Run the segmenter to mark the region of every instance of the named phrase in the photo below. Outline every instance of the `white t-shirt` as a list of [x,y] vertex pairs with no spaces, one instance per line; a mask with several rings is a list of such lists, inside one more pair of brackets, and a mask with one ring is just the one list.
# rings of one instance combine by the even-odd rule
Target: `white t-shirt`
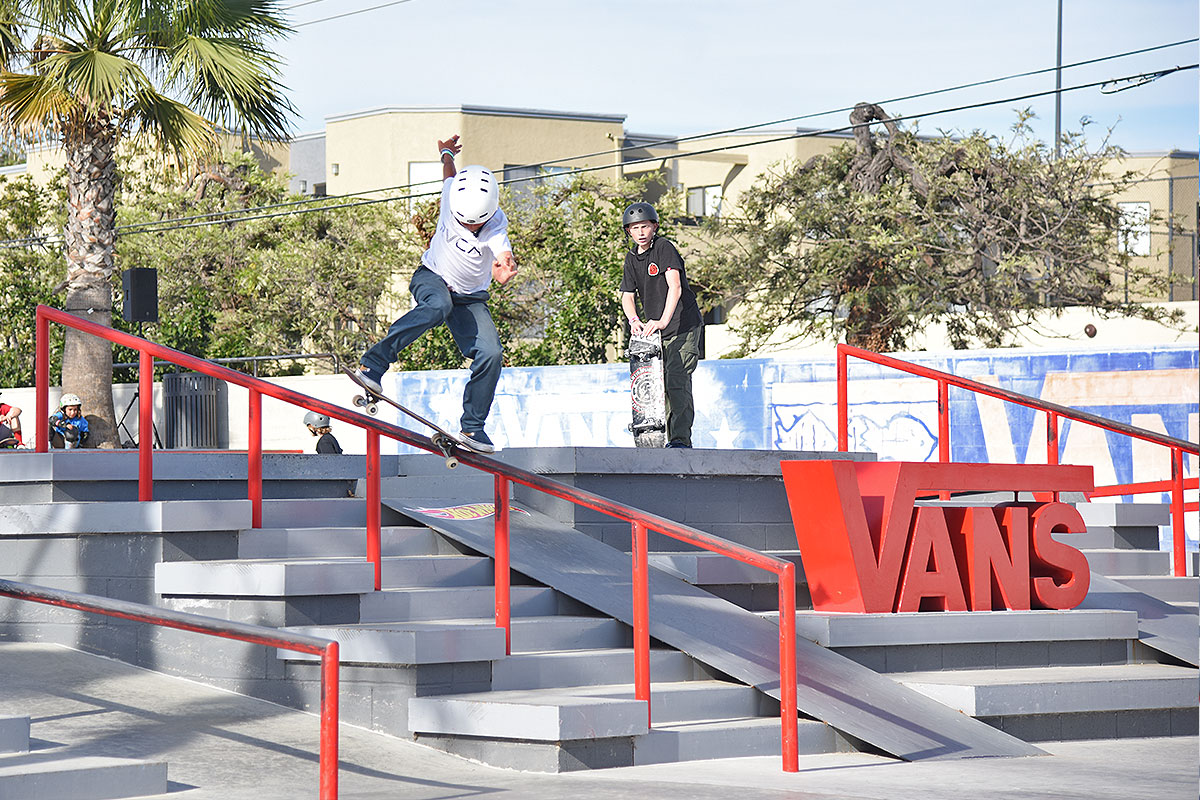
[[508,221],[503,211],[498,209],[476,235],[461,225],[450,211],[449,193],[453,178],[444,181],[441,199],[441,207],[437,227],[428,250],[422,255],[422,264],[440,276],[454,292],[465,294],[481,291],[489,288],[492,278],[492,264],[499,254],[513,250],[507,235]]

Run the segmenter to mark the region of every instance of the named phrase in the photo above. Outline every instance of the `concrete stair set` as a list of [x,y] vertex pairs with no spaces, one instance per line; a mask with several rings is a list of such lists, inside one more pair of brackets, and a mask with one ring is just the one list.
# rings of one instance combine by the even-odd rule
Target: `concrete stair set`
[[[205,465],[214,477],[197,491],[223,495],[215,502],[102,504],[121,508],[115,515],[69,502],[72,493],[90,497],[95,489],[60,454],[50,470],[29,460],[28,480],[6,482],[0,459],[0,495],[15,501],[24,486],[39,502],[0,508],[0,548],[6,532],[31,524],[37,533],[105,532],[162,532],[147,588],[152,602],[169,608],[301,631],[341,643],[341,721],[416,740],[460,755],[511,768],[552,771],[780,753],[778,701],[677,650],[653,643],[650,727],[644,703],[634,700],[631,629],[570,597],[570,586],[549,587],[512,574],[512,655],[505,655],[504,631],[493,626],[492,560],[384,508],[382,591],[373,592],[373,567],[365,561],[364,503],[347,497],[362,469],[361,457],[277,463],[262,530],[248,528],[248,505],[227,487],[237,464]],[[1059,739],[1195,735],[1197,671],[1140,643],[1136,612],[1109,610],[829,616],[809,610],[798,613],[798,634],[952,708],[1029,742]],[[154,631],[158,668],[295,707],[315,709],[320,701],[316,658],[222,640],[188,641],[169,631]],[[1170,578],[1170,554],[1156,551],[1164,507],[1105,506],[1081,505],[1090,530],[1062,538],[1085,550],[1094,571],[1194,613],[1198,578]],[[777,618],[776,589],[760,572],[722,557],[672,548],[650,554],[650,566],[768,618]],[[399,456],[389,463],[402,476],[384,479],[384,497],[443,497],[452,502],[492,502],[492,477],[467,468],[448,473],[437,456]],[[801,714],[800,753],[819,753],[856,747],[834,728]],[[0,797],[10,776],[7,758],[26,758],[30,775],[41,774],[41,760],[21,752],[19,723],[0,717],[0,755],[0,784]],[[798,553],[779,533],[786,520],[747,523],[772,553],[797,563],[799,604],[808,600]],[[572,516],[571,524],[619,548],[621,530]],[[185,495],[188,469],[180,465],[168,478],[171,494]],[[161,767],[162,787],[141,794],[165,793],[166,765],[124,764],[147,775]],[[767,478],[754,475],[746,503],[768,494]],[[39,580],[36,572],[14,578],[74,589],[87,581]],[[687,523],[726,536],[737,522]],[[303,487],[286,489],[288,468],[301,470]],[[612,487],[612,498],[637,504]],[[141,778],[119,781],[137,789]],[[145,519],[130,526],[128,513]]]

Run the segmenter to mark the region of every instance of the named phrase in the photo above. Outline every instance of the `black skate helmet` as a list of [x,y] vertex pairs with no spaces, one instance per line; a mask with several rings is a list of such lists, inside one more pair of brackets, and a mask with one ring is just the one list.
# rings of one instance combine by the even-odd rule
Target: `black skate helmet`
[[648,221],[657,224],[659,220],[656,211],[652,205],[643,201],[639,201],[631,204],[626,208],[623,214],[622,223],[623,227],[627,229],[629,225],[639,222]]

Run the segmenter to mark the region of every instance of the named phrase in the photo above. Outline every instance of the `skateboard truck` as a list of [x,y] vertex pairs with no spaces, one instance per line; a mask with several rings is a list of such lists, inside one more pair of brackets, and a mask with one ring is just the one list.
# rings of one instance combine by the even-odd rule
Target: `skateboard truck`
[[455,437],[428,420],[388,397],[380,394],[362,384],[352,372],[344,368],[343,370],[362,390],[362,394],[354,396],[352,401],[355,406],[363,409],[372,416],[378,414],[378,403],[381,401],[389,404],[432,430],[429,441],[442,453],[447,469],[454,469],[460,464],[454,449],[460,444]]

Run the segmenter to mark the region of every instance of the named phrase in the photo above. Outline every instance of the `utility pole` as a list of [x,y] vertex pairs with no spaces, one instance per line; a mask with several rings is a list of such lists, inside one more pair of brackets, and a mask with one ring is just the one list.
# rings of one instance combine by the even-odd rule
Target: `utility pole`
[[1061,79],[1062,59],[1062,10],[1063,4],[1062,0],[1057,1],[1057,44],[1056,67],[1055,116],[1055,134],[1054,143],[1055,161],[1061,157],[1061,95],[1062,83]]

